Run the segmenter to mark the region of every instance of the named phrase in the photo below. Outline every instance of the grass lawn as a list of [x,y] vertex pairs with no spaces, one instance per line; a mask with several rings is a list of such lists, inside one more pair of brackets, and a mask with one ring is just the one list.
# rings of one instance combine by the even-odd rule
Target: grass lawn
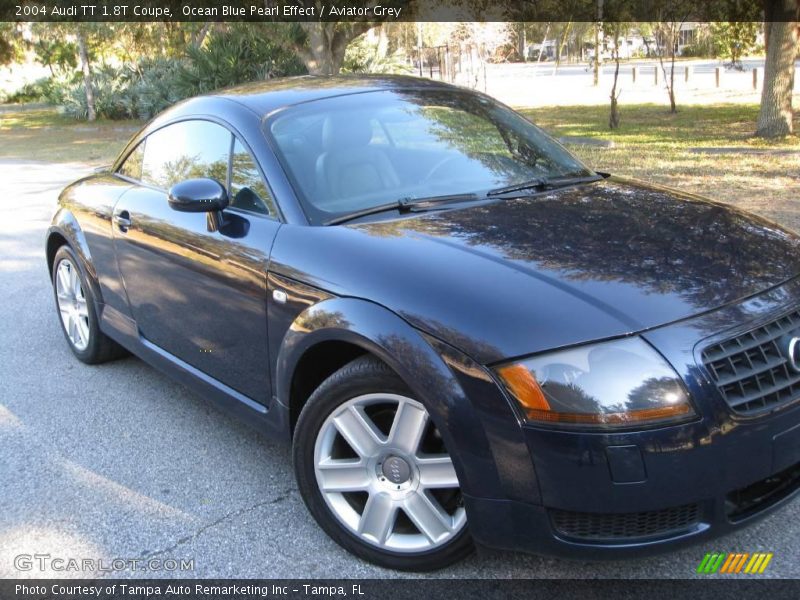
[[128,140],[144,123],[137,121],[97,121],[93,123],[81,122],[61,115],[55,108],[29,105],[0,105],[0,159],[11,159],[59,162],[81,162],[99,165],[108,164],[115,158]]
[[[758,112],[757,105],[739,104],[680,106],[678,114],[672,115],[661,105],[621,105],[621,128],[612,132],[607,128],[608,106],[558,106],[520,110],[556,137],[574,136],[614,142],[612,149],[583,145],[570,145],[571,149],[595,169],[655,182],[712,197],[761,214],[800,231],[800,136],[795,136],[775,143],[751,137]],[[83,162],[99,165],[109,163],[142,123],[137,121],[101,121],[91,124],[66,118],[50,107],[0,106],[0,158],[62,162]],[[794,127],[800,132],[800,118],[798,114]],[[727,149],[715,154],[716,149]]]
[[[759,106],[744,104],[679,106],[678,114],[672,115],[661,105],[621,105],[621,127],[614,131],[608,129],[608,106],[556,106],[520,110],[529,118],[557,137],[574,136],[614,142],[613,148],[567,144],[571,149],[593,168],[662,184],[725,201],[760,214],[800,231],[800,135],[773,142],[752,137]],[[800,114],[795,114],[795,130],[800,132]],[[727,150],[716,154],[714,148]]]

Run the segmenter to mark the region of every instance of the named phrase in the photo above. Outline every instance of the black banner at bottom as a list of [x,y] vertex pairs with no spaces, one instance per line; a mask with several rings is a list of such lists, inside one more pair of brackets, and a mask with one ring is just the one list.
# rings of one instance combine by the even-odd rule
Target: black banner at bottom
[[162,598],[172,600],[228,600],[251,599],[276,600],[344,599],[361,600],[426,600],[432,598],[476,599],[485,600],[493,599],[578,598],[590,600],[596,598],[666,600],[685,598],[696,600],[735,597],[739,600],[769,596],[769,600],[800,598],[800,580],[702,578],[693,580],[495,580],[440,579],[286,580],[166,580],[162,579],[140,580],[107,579],[89,580],[60,580],[50,579],[0,580],[0,599],[7,600],[142,600],[150,598]]

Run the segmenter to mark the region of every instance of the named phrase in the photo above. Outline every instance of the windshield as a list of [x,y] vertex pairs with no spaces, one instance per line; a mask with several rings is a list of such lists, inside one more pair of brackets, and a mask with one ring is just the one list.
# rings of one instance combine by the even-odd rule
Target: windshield
[[350,214],[393,202],[452,195],[483,194],[490,190],[548,178],[592,176],[592,172],[549,136],[514,112],[482,96],[465,91],[443,90],[393,90],[348,95],[314,101],[288,108],[270,119],[266,125],[277,147],[279,156],[295,186],[308,218],[314,224],[329,222]]

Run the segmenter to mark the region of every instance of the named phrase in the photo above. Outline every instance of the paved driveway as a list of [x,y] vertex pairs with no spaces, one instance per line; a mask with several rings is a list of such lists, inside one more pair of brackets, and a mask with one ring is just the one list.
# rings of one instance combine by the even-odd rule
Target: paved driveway
[[[95,368],[74,360],[59,330],[43,257],[43,236],[62,184],[88,171],[83,167],[0,161],[0,288],[3,292],[0,314],[0,577],[43,575],[37,570],[22,572],[14,568],[15,555],[49,553],[53,558],[134,559],[151,556],[194,560],[193,577],[395,577],[399,574],[372,567],[341,550],[317,528],[303,506],[292,477],[288,447],[263,439],[133,357]],[[444,577],[688,577],[706,551],[774,551],[768,575],[800,578],[800,501],[752,528],[714,543],[655,558],[612,563],[581,563],[486,551],[436,575]],[[45,571],[46,575],[77,576],[81,573]],[[144,574],[124,571],[123,576]]]

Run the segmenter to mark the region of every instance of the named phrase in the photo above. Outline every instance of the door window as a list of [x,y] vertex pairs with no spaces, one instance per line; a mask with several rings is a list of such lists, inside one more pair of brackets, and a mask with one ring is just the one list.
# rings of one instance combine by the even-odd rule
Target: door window
[[128,156],[118,170],[118,173],[134,180],[140,180],[142,172],[142,165],[144,153],[145,142],[141,141],[136,147]]
[[274,213],[273,205],[270,195],[253,158],[246,148],[236,139],[233,150],[231,174],[231,193],[230,206],[236,208],[264,214]]
[[175,123],[158,130],[148,136],[142,164],[142,182],[167,190],[175,184],[187,179],[208,177],[215,179],[224,185],[227,183],[228,163],[232,138],[232,134],[222,126],[208,121],[194,120]]

